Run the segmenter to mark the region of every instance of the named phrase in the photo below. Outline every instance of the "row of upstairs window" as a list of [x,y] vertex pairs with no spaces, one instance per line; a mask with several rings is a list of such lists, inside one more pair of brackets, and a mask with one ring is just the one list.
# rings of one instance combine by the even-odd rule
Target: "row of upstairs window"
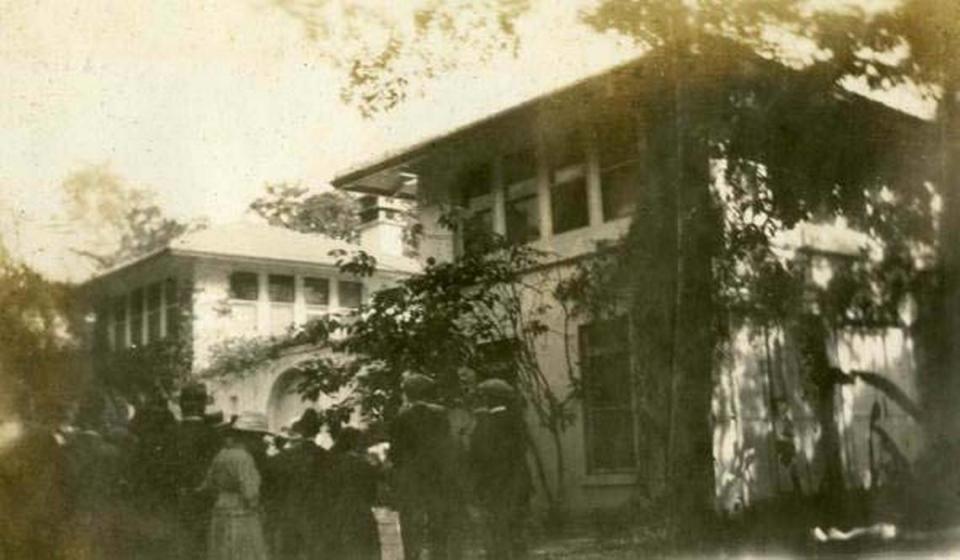
[[[258,301],[260,294],[260,275],[254,272],[237,271],[230,275],[229,292],[231,300]],[[292,275],[268,274],[267,279],[267,300],[273,303],[286,303],[291,304],[296,301],[296,278]],[[302,280],[302,293],[304,302],[307,306],[326,307],[330,305],[331,282],[329,278],[304,276]],[[337,280],[337,286],[339,307],[351,309],[360,307],[363,301],[363,283],[355,281]]]
[[[539,181],[540,162],[533,147],[504,154],[495,161],[486,161],[466,168],[460,175],[457,182],[462,204],[468,214],[463,233],[464,248],[469,250],[473,240],[492,232],[502,234],[511,243],[533,242],[541,237],[541,211]],[[600,214],[604,222],[626,217],[634,212],[639,192],[644,183],[642,160],[643,149],[634,118],[624,118],[597,128],[592,146],[598,171]],[[553,235],[589,226],[591,222],[590,207],[591,181],[587,172],[588,146],[578,129],[545,144],[545,166],[549,186],[548,193]],[[503,218],[502,232],[496,222],[495,213],[502,209]],[[495,170],[499,163],[499,178]]]
[[95,350],[118,349],[149,344],[165,338],[175,338],[180,334],[182,320],[179,302],[178,284],[175,278],[169,278],[161,282],[156,282],[103,302],[97,307],[94,340]]

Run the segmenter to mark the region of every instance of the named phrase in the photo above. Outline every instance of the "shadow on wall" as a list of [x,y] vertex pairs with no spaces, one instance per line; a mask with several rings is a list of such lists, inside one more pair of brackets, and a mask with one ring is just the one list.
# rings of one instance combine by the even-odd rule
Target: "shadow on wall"
[[[798,343],[784,330],[744,327],[730,340],[720,367],[713,402],[717,508],[723,512],[735,515],[765,502],[786,498],[799,503],[824,493],[827,463],[823,445],[824,429],[816,410],[817,388],[803,369]],[[916,375],[910,339],[900,327],[870,329],[842,329],[829,337],[828,356],[836,375],[833,409],[843,481],[847,491],[872,493],[909,483],[911,470],[924,448],[921,410],[917,403]]]

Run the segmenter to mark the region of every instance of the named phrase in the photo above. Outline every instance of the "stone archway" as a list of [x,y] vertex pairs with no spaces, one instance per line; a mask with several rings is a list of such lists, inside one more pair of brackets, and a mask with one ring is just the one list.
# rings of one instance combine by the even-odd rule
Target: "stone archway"
[[271,388],[267,404],[267,415],[271,430],[278,433],[282,428],[289,426],[300,417],[304,410],[316,406],[316,402],[304,400],[301,395],[297,392],[297,388],[304,378],[304,374],[295,368],[291,368],[280,374],[274,382]]

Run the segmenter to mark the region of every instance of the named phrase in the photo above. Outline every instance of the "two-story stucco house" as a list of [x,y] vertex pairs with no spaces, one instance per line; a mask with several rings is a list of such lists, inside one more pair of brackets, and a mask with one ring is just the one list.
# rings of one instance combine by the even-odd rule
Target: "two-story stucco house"
[[[471,248],[470,232],[479,227],[517,243],[528,243],[551,254],[549,266],[568,268],[626,234],[644,192],[656,185],[649,166],[656,152],[650,132],[657,115],[648,110],[665,91],[658,83],[658,70],[641,59],[513,107],[343,172],[333,183],[338,189],[417,201],[424,236],[420,258],[449,259]],[[586,390],[582,396],[575,426],[564,433],[566,495],[575,510],[622,505],[642,476],[657,477],[658,451],[638,405],[638,379],[657,373],[655,364],[640,362],[628,342],[627,332],[652,332],[665,327],[624,322],[606,326],[581,320],[571,335],[577,339],[566,345],[559,335],[548,337],[537,356],[561,393],[566,385],[564,348],[571,346]],[[797,389],[797,370],[745,335],[730,342],[737,348],[715,374],[718,396],[714,406],[714,453],[717,464],[717,495],[723,507],[788,492],[798,479],[778,463],[774,442],[777,436],[792,438],[802,457],[797,461],[804,487],[799,491],[810,491],[819,466],[809,455],[817,436],[815,424]],[[887,373],[912,387],[912,357],[902,331],[894,328],[837,341],[839,359],[845,367],[856,365]],[[845,389],[844,420],[859,430],[844,451],[851,482],[866,470],[866,416],[878,396],[859,384]],[[848,98],[850,119],[870,119],[874,123],[910,121],[904,114],[851,94]],[[469,217],[458,232],[441,227],[439,217],[449,206],[464,209]],[[776,64],[746,58],[738,70],[755,76]],[[789,433],[772,411],[788,402],[794,427]],[[794,235],[793,245],[817,246],[816,235]],[[531,422],[537,444],[551,450],[550,439]],[[829,238],[823,251],[832,252]]]
[[[418,261],[403,255],[402,226],[395,209],[379,206],[375,198],[366,199],[359,245],[257,223],[238,223],[216,226],[183,235],[153,253],[100,274],[85,284],[84,292],[95,308],[96,323],[93,342],[95,359],[105,361],[124,350],[185,336],[195,373],[209,364],[212,348],[232,338],[280,335],[314,317],[356,309],[373,292],[419,269]],[[306,405],[295,391],[297,377],[287,371],[310,351],[296,348],[254,374],[229,382],[209,383],[218,409],[229,415],[249,410],[266,413],[273,429],[278,430],[296,418]],[[377,259],[377,273],[363,279],[340,273],[336,263],[342,253],[351,254],[361,249]]]

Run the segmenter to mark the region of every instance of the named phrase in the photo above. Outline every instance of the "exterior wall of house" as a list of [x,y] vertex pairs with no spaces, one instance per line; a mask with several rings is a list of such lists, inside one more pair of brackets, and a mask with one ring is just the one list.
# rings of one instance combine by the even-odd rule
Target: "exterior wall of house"
[[[424,233],[420,257],[446,260],[465,250],[465,231],[452,232],[439,224],[440,215],[451,207],[465,208],[467,220],[479,215],[489,230],[513,241],[524,241],[545,253],[548,266],[531,274],[528,283],[540,286],[544,293],[551,293],[557,282],[575,273],[578,261],[595,253],[601,245],[621,239],[630,226],[636,194],[644,186],[644,142],[635,116],[612,102],[598,109],[604,116],[593,115],[594,108],[576,107],[569,110],[550,110],[479,133],[481,139],[441,150],[434,163],[418,167],[420,204],[418,211]],[[603,464],[610,459],[591,457],[591,438],[603,430],[588,427],[600,422],[586,420],[587,411],[582,400],[573,404],[574,421],[560,437],[563,451],[564,481],[562,491],[571,507],[580,511],[618,506],[630,499],[641,473],[649,471],[654,460],[644,445],[637,408],[628,409],[630,426],[625,431],[634,460],[632,465]],[[588,327],[586,318],[565,318],[556,303],[543,319],[551,331],[538,342],[537,360],[561,399],[570,388],[569,373],[581,378],[584,342],[581,335]],[[558,473],[553,439],[531,412],[527,412],[535,443],[549,485],[556,489]],[[628,405],[632,407],[636,387],[622,386]],[[478,173],[489,185],[476,184]],[[627,367],[634,367],[633,358],[626,355]],[[527,307],[533,309],[541,302],[529,301]],[[625,450],[619,448],[620,464]],[[543,501],[544,493],[538,492],[537,499]]]
[[[381,274],[366,278],[358,278],[342,274],[333,266],[226,259],[207,259],[196,262],[194,276],[193,329],[194,370],[200,370],[208,365],[217,345],[236,338],[254,338],[282,334],[292,327],[304,324],[313,317],[330,313],[347,313],[351,306],[347,286],[360,282],[364,301],[372,293],[396,281],[397,276]],[[265,412],[274,430],[285,426],[307,406],[294,392],[296,383],[284,375],[299,362],[314,356],[314,352],[302,349],[287,354],[254,372],[249,372],[229,382],[212,383],[211,389],[218,408],[228,415],[249,411]],[[256,299],[241,299],[231,292],[231,275],[237,273],[254,274],[256,279]],[[270,275],[293,277],[293,302],[271,301]],[[310,304],[305,286],[309,279],[326,279],[330,284],[327,305]]]
[[99,281],[95,286],[86,288],[97,317],[92,351],[103,355],[133,346],[141,346],[173,335],[176,327],[172,322],[182,318],[183,311],[189,308],[189,287],[192,281],[192,267],[190,262],[166,256],[158,256],[116,273]]
[[[788,333],[781,330],[744,326],[730,338],[718,369],[714,400],[714,448],[716,467],[718,508],[728,511],[736,511],[752,504],[781,496],[811,495],[817,492],[824,466],[823,458],[817,456],[817,447],[821,434],[815,411],[806,397],[814,388],[805,379],[796,345]],[[887,395],[858,379],[853,383],[841,386],[835,400],[835,416],[840,437],[842,462],[848,488],[869,489],[888,483],[900,455],[908,461],[916,459],[924,444],[922,428]],[[916,370],[911,339],[903,327],[890,326],[871,328],[843,328],[834,333],[828,345],[830,359],[845,371],[857,370],[874,372],[898,386],[908,397],[917,402]]]
[[[728,511],[796,490],[805,494],[815,491],[820,479],[821,460],[813,455],[820,435],[817,420],[806,399],[794,346],[779,332],[769,340],[746,328],[727,341],[728,353],[716,372],[714,450],[717,461],[717,506]],[[558,279],[571,274],[577,260],[592,255],[603,243],[621,238],[630,226],[629,200],[608,196],[606,180],[632,179],[631,188],[643,189],[642,158],[607,158],[597,139],[601,134],[595,126],[584,126],[584,156],[579,168],[549,169],[550,143],[542,134],[532,134],[536,162],[534,207],[539,215],[536,238],[529,245],[546,252],[551,265],[528,280],[549,292]],[[524,146],[508,145],[500,155],[486,147],[475,159],[443,160],[443,166],[423,168],[419,181],[423,203],[419,213],[425,232],[421,253],[424,258],[448,259],[464,250],[464,231],[453,234],[437,224],[444,207],[461,206],[480,214],[492,232],[509,235],[507,216],[510,186],[505,182],[505,155]],[[574,423],[562,436],[565,482],[563,490],[572,508],[579,511],[622,505],[636,492],[641,478],[656,488],[663,462],[639,411],[637,380],[632,377],[625,391],[631,394],[630,417],[634,464],[629,468],[600,469],[591,457],[591,430],[584,399],[577,404]],[[865,488],[878,483],[882,453],[869,418],[876,402],[883,412],[881,421],[909,458],[920,450],[919,430],[905,414],[876,391],[858,382],[842,389],[836,405],[848,485]],[[844,331],[836,335],[834,359],[841,368],[861,367],[875,371],[898,383],[913,388],[914,371],[910,339],[903,329],[892,327],[869,333]],[[566,325],[556,308],[545,319],[550,330],[536,351],[540,363],[561,398],[568,385],[568,358],[578,376],[585,374],[583,318]],[[581,226],[555,234],[553,206],[557,183],[563,175],[583,178],[586,191],[581,199],[586,217]],[[491,189],[471,198],[460,195],[459,170],[477,165],[477,159],[491,161]],[[549,434],[530,413],[529,420],[545,473],[552,486],[557,479],[555,449]],[[778,455],[784,447],[778,440],[788,441],[797,452],[790,464],[782,463]],[[630,367],[655,376],[655,364],[638,364],[639,356],[629,352]],[[662,329],[662,325],[630,325],[631,331],[642,337],[644,330]],[[828,236],[835,241],[845,237],[832,230]],[[858,248],[861,240],[850,234],[850,242]],[[816,244],[816,240],[801,239],[798,244]],[[775,383],[777,388],[773,401],[770,392]]]

